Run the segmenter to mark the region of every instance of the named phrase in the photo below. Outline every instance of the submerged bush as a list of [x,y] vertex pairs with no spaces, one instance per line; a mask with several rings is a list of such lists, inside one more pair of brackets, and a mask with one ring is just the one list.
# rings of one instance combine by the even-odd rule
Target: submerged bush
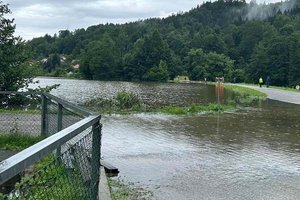
[[142,108],[140,107],[144,104],[142,102],[137,95],[132,92],[127,92],[123,91],[116,94],[113,98],[108,99],[100,98],[102,97],[98,98],[91,99],[85,102],[84,105],[88,107],[93,108],[98,111],[112,113],[110,112],[129,111],[138,111]]
[[115,99],[119,108],[124,109],[129,109],[134,107],[137,106],[139,107],[140,105],[140,100],[137,95],[131,92],[120,92],[116,95]]

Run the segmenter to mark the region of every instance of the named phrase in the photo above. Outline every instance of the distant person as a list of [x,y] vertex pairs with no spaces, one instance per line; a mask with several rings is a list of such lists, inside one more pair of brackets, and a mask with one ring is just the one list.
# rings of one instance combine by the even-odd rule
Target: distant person
[[270,76],[267,76],[266,81],[266,87],[269,88],[270,83],[271,79]]
[[236,77],[233,78],[233,83],[236,83]]
[[263,78],[261,76],[259,79],[259,83],[260,89],[262,87],[263,83]]
[[207,79],[206,78],[204,80],[206,86],[207,82]]

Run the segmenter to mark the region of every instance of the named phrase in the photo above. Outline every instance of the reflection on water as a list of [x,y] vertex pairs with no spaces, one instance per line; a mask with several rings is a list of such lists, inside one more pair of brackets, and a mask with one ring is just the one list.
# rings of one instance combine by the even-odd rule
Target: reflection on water
[[[92,98],[98,97],[105,98],[112,98],[117,92],[128,91],[133,92],[138,95],[146,103],[152,105],[156,104],[160,105],[171,104],[180,105],[201,104],[205,104],[213,102],[216,102],[216,96],[212,91],[214,86],[198,84],[185,84],[163,83],[165,84],[157,83],[140,83],[122,82],[100,81],[94,81],[65,79],[45,78],[39,78],[39,86],[44,87],[48,85],[61,84],[58,89],[52,91],[52,94],[76,103],[81,103]],[[229,94],[224,94],[228,96]]]
[[[108,161],[119,168],[121,178],[126,181],[132,182],[137,186],[153,192],[155,199],[169,200],[200,199],[259,199],[263,200],[270,199],[300,199],[300,106],[267,100],[253,108],[246,108],[240,112],[217,115],[193,116],[181,117],[157,114],[140,114],[124,116],[116,115],[103,117],[103,140],[102,155]],[[164,101],[168,98],[170,102],[179,100],[185,103],[190,102],[203,102],[215,99],[214,88],[197,85],[146,84],[111,82],[89,82],[84,86],[84,81],[79,81],[77,85],[72,85],[75,81],[66,81],[60,80],[63,84],[56,93],[62,97],[81,101],[96,94],[112,95],[117,91],[129,88],[140,91],[141,96],[148,97],[152,101]],[[156,99],[158,93],[161,98],[165,96],[165,100]]]
[[256,108],[249,108],[237,113],[205,116],[179,117],[160,115],[154,115],[140,114],[132,116],[112,116],[104,118],[103,156],[119,168],[121,177],[126,181],[133,182],[153,192],[155,198],[160,199],[280,199],[299,199],[300,195],[300,107],[288,104],[279,103],[274,101],[268,101]]

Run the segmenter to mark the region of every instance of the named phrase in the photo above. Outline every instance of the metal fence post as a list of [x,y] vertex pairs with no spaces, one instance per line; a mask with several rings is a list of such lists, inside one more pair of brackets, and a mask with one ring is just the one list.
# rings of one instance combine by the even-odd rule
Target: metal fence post
[[42,103],[41,120],[41,136],[43,137],[47,137],[48,135],[48,116],[47,101],[48,101],[45,95],[43,94],[41,94]]
[[100,173],[100,166],[101,146],[101,137],[102,123],[101,125],[99,121],[92,126],[93,135],[92,133],[92,158],[91,180],[92,196],[92,200],[97,200],[98,196],[98,188]]
[[[58,118],[57,125],[57,132],[61,131],[62,129],[62,127],[63,123],[62,125],[63,112],[63,108],[62,104],[58,103],[58,107],[57,120]],[[59,146],[56,151],[57,158],[60,158],[61,154],[61,146]]]

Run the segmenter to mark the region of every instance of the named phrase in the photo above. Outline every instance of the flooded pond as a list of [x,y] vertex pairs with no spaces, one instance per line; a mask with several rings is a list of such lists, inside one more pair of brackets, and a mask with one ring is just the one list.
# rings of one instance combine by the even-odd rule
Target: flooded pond
[[[157,114],[114,115],[103,117],[103,140],[102,155],[106,160],[120,169],[120,179],[134,184],[135,187],[150,191],[153,195],[153,199],[171,200],[196,199],[264,199],[299,199],[300,195],[300,106],[268,100],[253,107],[245,108],[238,112],[215,115],[191,116],[176,116]],[[214,88],[202,85],[184,84],[155,84],[84,81],[56,79],[41,79],[41,84],[61,83],[61,87],[52,93],[77,103],[82,100],[98,95],[112,95],[117,91],[124,89],[139,93],[144,98],[153,101],[175,102],[179,101],[183,104],[190,103],[203,103],[215,101]],[[159,93],[164,99],[155,99]]]

